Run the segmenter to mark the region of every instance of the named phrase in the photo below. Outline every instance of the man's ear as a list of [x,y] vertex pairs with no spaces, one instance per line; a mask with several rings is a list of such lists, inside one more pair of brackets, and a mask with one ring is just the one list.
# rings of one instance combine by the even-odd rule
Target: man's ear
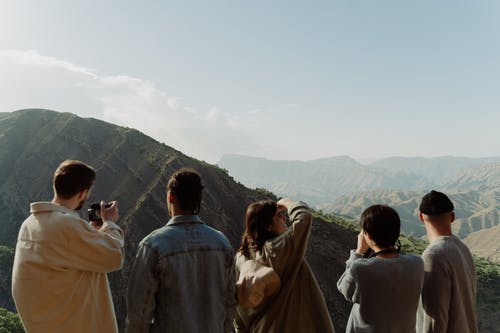
[[419,212],[419,218],[422,223],[424,223],[423,213]]
[[455,220],[455,212],[451,212],[450,219],[450,223],[453,223]]
[[77,197],[80,201],[84,199],[86,199],[87,196],[89,192],[89,189],[85,189],[77,193]]
[[169,203],[173,203],[175,198],[175,196],[170,192],[168,192],[167,197],[167,202]]

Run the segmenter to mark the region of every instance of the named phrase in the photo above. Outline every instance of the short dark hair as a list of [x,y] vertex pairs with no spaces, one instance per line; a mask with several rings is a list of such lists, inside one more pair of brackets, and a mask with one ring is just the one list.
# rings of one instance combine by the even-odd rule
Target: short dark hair
[[361,228],[368,233],[377,246],[384,247],[394,246],[399,238],[400,230],[400,218],[397,212],[391,207],[384,205],[372,205],[363,211],[360,221]]
[[452,212],[454,210],[454,206],[452,202],[446,194],[433,190],[428,193],[423,197],[419,207],[420,212],[427,215],[431,216],[440,215],[446,213]]
[[56,194],[62,198],[69,199],[80,192],[91,188],[96,178],[96,173],[92,167],[78,160],[64,160],[59,166],[54,173],[53,182],[53,186]]
[[245,257],[250,258],[250,247],[257,251],[262,251],[263,246],[266,241],[277,236],[277,235],[267,229],[273,224],[273,218],[276,213],[278,207],[276,202],[272,200],[265,200],[252,203],[247,208],[245,219],[245,229],[242,237],[242,241],[239,250]]
[[181,209],[193,212],[195,214],[199,213],[201,202],[203,186],[201,181],[201,177],[197,172],[192,169],[186,168],[182,168],[175,172],[171,177],[167,185],[167,191],[170,191],[175,197]]

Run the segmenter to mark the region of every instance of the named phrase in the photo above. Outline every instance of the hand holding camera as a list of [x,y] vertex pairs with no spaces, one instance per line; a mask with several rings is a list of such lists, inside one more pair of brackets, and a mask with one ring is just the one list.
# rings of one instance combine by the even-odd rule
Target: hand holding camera
[[357,237],[357,247],[356,252],[360,254],[363,254],[370,249],[370,247],[366,240],[364,233],[364,230],[361,230]]
[[98,230],[102,225],[103,221],[110,221],[117,222],[119,217],[118,208],[118,201],[112,201],[108,203],[101,201],[100,203],[96,202],[90,204],[88,211],[89,222]]

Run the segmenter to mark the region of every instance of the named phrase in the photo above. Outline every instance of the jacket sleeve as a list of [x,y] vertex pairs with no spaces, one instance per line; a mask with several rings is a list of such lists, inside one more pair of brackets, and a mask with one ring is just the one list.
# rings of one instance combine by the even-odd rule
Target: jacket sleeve
[[421,297],[421,301],[418,312],[417,320],[418,332],[447,332],[447,327],[449,310],[451,299],[451,278],[449,269],[446,263],[441,261],[439,258],[430,254],[424,254],[422,258],[424,262],[424,280]]
[[154,313],[156,306],[156,295],[159,289],[158,254],[156,250],[151,248],[147,243],[141,242],[129,277],[126,300],[127,306],[126,333],[135,333],[150,332],[154,319]]
[[124,241],[123,232],[120,227],[110,221],[105,221],[100,230],[96,230],[86,222],[82,220],[72,220],[65,224],[65,235],[66,245],[64,251],[53,257],[57,262],[55,264],[61,267],[67,267],[74,268],[78,270],[105,273],[121,269],[124,259]]
[[359,303],[359,296],[356,279],[353,267],[352,267],[355,260],[360,258],[363,256],[357,253],[353,250],[351,250],[349,258],[346,263],[346,270],[342,275],[337,282],[337,287],[341,294],[349,301],[355,303]]
[[[265,244],[267,253],[274,269],[281,275],[286,273],[287,267],[290,268],[296,269],[305,256],[312,223],[312,217],[308,207],[304,202],[298,202],[291,205],[288,209],[289,216],[292,223],[291,227],[284,233]],[[276,256],[275,260],[272,259]]]

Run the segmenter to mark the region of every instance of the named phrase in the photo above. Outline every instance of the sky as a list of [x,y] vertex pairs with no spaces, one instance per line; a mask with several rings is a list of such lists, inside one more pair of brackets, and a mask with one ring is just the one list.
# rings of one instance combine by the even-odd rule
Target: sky
[[136,129],[195,158],[216,164],[224,154],[233,153],[274,159],[305,160],[345,155],[360,159],[396,156],[458,156],[481,157],[500,156],[500,2],[477,0],[403,1],[399,0],[261,1],[218,0],[204,1],[136,1],[0,0],[0,113],[27,108],[43,108],[95,118]]

